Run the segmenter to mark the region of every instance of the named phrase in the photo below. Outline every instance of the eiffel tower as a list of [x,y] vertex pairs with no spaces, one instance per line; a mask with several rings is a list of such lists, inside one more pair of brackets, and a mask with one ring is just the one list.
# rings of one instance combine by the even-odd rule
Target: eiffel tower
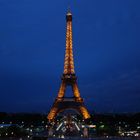
[[[80,113],[83,117],[85,119],[89,119],[90,117],[90,115],[84,104],[84,100],[80,97],[80,94],[77,83],[77,78],[75,74],[74,66],[73,51],[72,34],[72,15],[70,11],[68,11],[68,13],[66,15],[66,47],[65,54],[64,69],[63,74],[61,79],[62,81],[57,97],[55,100],[53,105],[47,117],[49,121],[50,121],[54,120],[58,113],[67,109],[73,109]],[[67,86],[71,86],[72,88],[73,93],[73,97],[70,98],[66,97],[65,96],[65,91]]]

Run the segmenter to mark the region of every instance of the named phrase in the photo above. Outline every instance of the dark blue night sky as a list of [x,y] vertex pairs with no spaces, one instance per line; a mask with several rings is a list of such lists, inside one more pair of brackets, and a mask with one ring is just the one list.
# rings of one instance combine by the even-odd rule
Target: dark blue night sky
[[[75,67],[79,85],[81,96],[85,98],[85,103],[90,111],[103,112],[135,112],[140,111],[140,7],[140,0],[56,0],[0,0],[0,82],[0,111],[15,112],[39,112],[44,113],[49,110],[57,94],[61,82],[60,77],[63,71],[63,66],[65,46],[65,33],[66,29],[65,16],[67,10],[70,5],[73,16],[73,41],[74,51]],[[69,89],[66,94],[70,95]]]

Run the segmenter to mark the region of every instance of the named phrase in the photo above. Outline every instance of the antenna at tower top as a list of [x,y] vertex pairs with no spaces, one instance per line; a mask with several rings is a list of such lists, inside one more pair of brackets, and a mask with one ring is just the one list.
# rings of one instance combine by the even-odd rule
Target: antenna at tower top
[[68,7],[67,14],[71,14],[70,5]]
[[70,4],[68,7],[68,11],[66,12],[70,12]]
[[69,5],[68,10],[66,16],[66,20],[68,21],[72,21],[72,15],[70,10],[70,6]]

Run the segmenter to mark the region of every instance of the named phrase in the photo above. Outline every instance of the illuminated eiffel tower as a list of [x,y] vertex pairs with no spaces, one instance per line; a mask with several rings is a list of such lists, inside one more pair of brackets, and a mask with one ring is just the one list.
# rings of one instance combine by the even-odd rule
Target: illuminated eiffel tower
[[[82,98],[81,99],[80,94],[77,83],[77,78],[75,74],[74,65],[73,52],[72,35],[72,15],[70,11],[69,11],[66,16],[66,25],[67,23],[66,30],[66,47],[65,54],[64,69],[63,74],[61,79],[62,81],[58,94],[57,98],[56,98],[54,103],[47,117],[49,121],[50,121],[54,120],[58,113],[67,109],[73,109],[77,111],[82,115],[84,119],[86,119],[90,118],[90,115],[84,104],[84,102]],[[72,88],[73,93],[73,97],[69,98],[64,96],[65,95],[65,91],[67,86],[71,86]]]

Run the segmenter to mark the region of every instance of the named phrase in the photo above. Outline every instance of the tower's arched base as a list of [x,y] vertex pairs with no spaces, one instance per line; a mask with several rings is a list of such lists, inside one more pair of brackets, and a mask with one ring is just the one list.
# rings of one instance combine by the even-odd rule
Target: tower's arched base
[[57,115],[58,114],[63,111],[69,109],[73,109],[77,111],[77,113],[78,111],[80,115],[81,113],[84,119],[89,119],[90,117],[90,115],[87,110],[85,106],[82,98],[81,97],[79,101],[79,98],[78,100],[74,97],[72,98],[56,98],[56,99],[51,109],[49,115],[48,113],[48,117],[47,117],[49,121],[50,121],[54,120]]

